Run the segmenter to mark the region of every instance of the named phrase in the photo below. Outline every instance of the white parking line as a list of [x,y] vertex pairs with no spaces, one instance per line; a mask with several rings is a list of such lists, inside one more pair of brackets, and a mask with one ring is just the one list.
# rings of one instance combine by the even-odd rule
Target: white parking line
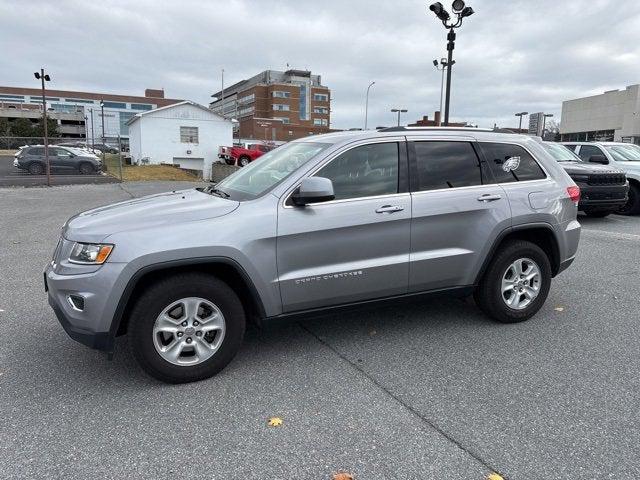
[[606,231],[594,229],[589,229],[583,228],[582,231],[588,233],[610,238],[622,239],[627,240],[640,240],[640,234],[631,234],[615,232]]

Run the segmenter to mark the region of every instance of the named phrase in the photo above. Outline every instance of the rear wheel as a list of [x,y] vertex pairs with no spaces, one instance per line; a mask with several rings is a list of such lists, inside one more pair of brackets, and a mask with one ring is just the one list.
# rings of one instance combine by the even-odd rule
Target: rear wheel
[[92,174],[96,171],[92,164],[86,162],[79,164],[79,169],[80,173],[84,175]]
[[247,166],[250,162],[251,160],[249,157],[245,156],[241,156],[239,159],[239,165],[243,167]]
[[629,188],[628,197],[628,202],[617,212],[623,215],[635,215],[640,213],[640,187],[635,184],[631,184]]
[[135,358],[146,372],[159,380],[170,383],[185,383],[209,378],[224,368],[235,356],[241,345],[245,329],[245,314],[241,303],[234,291],[221,280],[207,274],[180,274],[168,278],[153,285],[142,294],[131,312],[128,331],[130,347]]
[[40,163],[36,162],[32,162],[34,163],[29,164],[28,169],[29,173],[33,175],[42,175],[44,172],[44,166]]
[[474,294],[474,299],[481,310],[490,317],[502,323],[513,323],[527,320],[540,310],[546,299],[549,291],[552,276],[550,262],[545,252],[540,247],[530,242],[518,240],[501,245],[490,264]]

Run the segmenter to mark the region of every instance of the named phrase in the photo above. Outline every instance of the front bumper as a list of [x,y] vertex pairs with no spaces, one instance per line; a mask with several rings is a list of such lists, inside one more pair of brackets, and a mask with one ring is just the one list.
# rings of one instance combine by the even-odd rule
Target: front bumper
[[[117,290],[114,286],[125,264],[107,262],[94,272],[72,275],[56,273],[54,267],[51,263],[47,266],[44,272],[44,286],[48,296],[48,302],[66,333],[73,339],[91,348],[113,353],[114,334],[111,330],[114,307],[109,299],[110,294]],[[70,295],[78,295],[84,299],[84,304],[82,310],[75,308],[68,300]]]
[[609,210],[614,211],[626,204],[628,200],[628,184],[622,185],[591,186],[586,184],[578,184],[581,192],[581,198],[579,204],[579,210]]

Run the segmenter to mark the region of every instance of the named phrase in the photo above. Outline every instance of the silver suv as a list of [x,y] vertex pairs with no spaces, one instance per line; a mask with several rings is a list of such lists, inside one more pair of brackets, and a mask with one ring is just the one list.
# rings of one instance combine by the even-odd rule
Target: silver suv
[[213,187],[153,195],[87,211],[68,220],[44,276],[49,302],[66,332],[77,341],[112,354],[116,335],[127,334],[134,356],[148,373],[166,382],[185,382],[209,378],[227,365],[240,348],[247,321],[311,315],[319,311],[443,292],[465,296],[473,294],[480,309],[498,322],[518,322],[532,317],[545,302],[553,277],[572,264],[578,245],[581,225],[576,221],[579,189],[539,142],[525,136],[470,129],[414,129],[402,127],[376,131],[334,133],[293,141],[270,152]]

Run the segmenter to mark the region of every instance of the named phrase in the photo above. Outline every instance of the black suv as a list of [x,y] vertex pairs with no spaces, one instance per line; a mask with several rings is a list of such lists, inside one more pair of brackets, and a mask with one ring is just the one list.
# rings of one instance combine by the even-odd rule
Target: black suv
[[548,151],[562,166],[580,188],[581,196],[578,208],[589,216],[594,217],[603,217],[616,212],[625,205],[628,199],[629,184],[624,172],[604,166],[582,161],[576,154],[563,145],[551,142],[542,142]]
[[[52,171],[70,171],[79,172],[83,174],[94,174],[102,169],[102,163],[99,157],[84,150],[57,146],[49,146],[49,158],[50,166]],[[23,147],[15,156],[14,165],[17,169],[26,170],[33,175],[40,175],[46,172],[45,146],[39,145]]]

